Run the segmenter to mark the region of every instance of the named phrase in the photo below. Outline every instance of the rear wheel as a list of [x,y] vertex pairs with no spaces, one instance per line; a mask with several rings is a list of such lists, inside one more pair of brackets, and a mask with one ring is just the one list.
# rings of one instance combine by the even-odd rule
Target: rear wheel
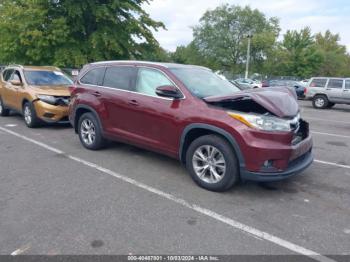
[[10,112],[10,110],[6,109],[1,98],[0,99],[0,116],[8,116]]
[[328,107],[329,102],[326,96],[322,95],[316,95],[313,99],[313,107],[319,109],[324,109]]
[[98,121],[95,116],[91,113],[84,113],[80,118],[78,124],[78,132],[80,140],[83,146],[88,149],[93,150],[97,150],[103,148],[106,144],[106,140],[103,138],[101,128]]
[[26,125],[30,128],[34,128],[38,126],[40,122],[39,118],[37,117],[35,109],[33,104],[32,103],[26,102],[23,107],[23,117]]
[[238,161],[232,148],[226,140],[216,135],[206,135],[199,138],[192,142],[187,151],[186,156],[186,166],[193,180],[200,186],[208,190],[215,191],[226,191],[239,181],[239,176]]

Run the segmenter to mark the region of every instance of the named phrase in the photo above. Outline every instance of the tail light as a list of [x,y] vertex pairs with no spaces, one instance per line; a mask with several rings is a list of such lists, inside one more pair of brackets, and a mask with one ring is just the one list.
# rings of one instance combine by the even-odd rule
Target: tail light
[[307,88],[305,88],[304,90],[304,94],[305,96],[307,92]]

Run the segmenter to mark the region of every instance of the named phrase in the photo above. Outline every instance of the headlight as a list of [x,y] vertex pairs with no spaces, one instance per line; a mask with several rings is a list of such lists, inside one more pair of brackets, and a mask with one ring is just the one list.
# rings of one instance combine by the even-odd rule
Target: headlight
[[56,98],[54,96],[46,95],[38,95],[37,97],[42,101],[52,105],[55,105],[56,103]]
[[269,131],[290,131],[292,130],[291,125],[292,120],[286,120],[271,116],[259,115],[247,114],[228,112],[229,115],[234,118],[246,125],[252,128],[255,128],[260,130]]

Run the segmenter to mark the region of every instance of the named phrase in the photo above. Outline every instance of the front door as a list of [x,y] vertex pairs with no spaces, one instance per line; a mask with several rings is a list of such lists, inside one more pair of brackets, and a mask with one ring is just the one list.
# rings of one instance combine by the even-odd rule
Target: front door
[[182,104],[184,100],[160,97],[156,93],[156,88],[160,86],[175,86],[173,82],[160,70],[146,67],[140,67],[139,66],[135,92],[130,98],[135,104],[131,106],[130,112],[132,112],[129,116],[131,117],[130,132],[141,138],[145,144],[156,149],[168,154],[175,155],[177,151],[178,143],[178,135],[176,131],[178,127],[179,116],[181,115],[180,110]]

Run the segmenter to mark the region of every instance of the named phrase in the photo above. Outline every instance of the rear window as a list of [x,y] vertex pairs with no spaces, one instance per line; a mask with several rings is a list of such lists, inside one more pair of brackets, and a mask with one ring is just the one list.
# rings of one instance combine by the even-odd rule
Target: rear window
[[81,83],[91,85],[102,85],[104,75],[105,71],[105,67],[100,67],[91,70],[83,76],[80,80]]
[[310,82],[310,87],[325,87],[327,82],[327,79],[313,79],[311,83]]
[[343,87],[343,80],[341,79],[330,79],[327,87],[330,88],[335,88],[342,89]]
[[134,67],[124,66],[121,66],[117,67],[111,67],[107,68],[105,75],[105,77],[103,82],[103,86],[119,89],[131,91],[135,91],[135,86],[136,70]]

